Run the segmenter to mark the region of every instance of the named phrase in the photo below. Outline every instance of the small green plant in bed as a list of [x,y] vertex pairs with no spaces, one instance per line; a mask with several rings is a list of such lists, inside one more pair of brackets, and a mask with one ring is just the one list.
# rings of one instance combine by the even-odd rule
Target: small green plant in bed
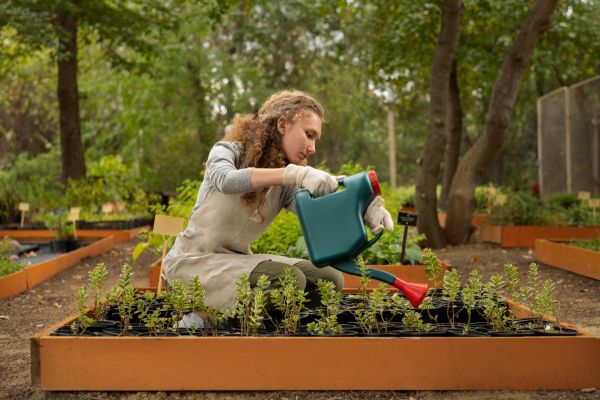
[[[365,251],[361,256],[365,259],[367,264],[376,265],[398,265],[402,264],[401,259],[402,245],[403,235],[401,226],[396,226],[393,232],[387,232],[372,246]],[[418,243],[425,239],[425,234],[414,236],[409,236],[407,240],[404,264],[409,265],[414,265],[421,264],[423,260],[422,250]]]
[[520,192],[508,193],[506,204],[494,204],[489,211],[489,224],[494,225],[519,226],[594,226],[598,225],[600,218],[594,218],[591,208],[586,205],[573,194],[558,194],[550,196],[546,199],[541,199],[527,193]]
[[585,240],[579,241],[573,241],[569,243],[572,246],[574,246],[599,252],[600,252],[600,241],[599,237],[594,239]]

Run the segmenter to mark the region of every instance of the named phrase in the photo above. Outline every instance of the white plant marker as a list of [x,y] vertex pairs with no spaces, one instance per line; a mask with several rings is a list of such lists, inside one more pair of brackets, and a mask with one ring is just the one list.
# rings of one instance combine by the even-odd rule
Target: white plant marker
[[595,216],[596,208],[600,207],[600,199],[589,199],[588,202],[588,206],[592,208],[592,224],[596,225],[595,224]]
[[503,194],[498,194],[496,197],[496,202],[499,206],[500,205],[506,204],[507,200],[507,195]]
[[176,236],[183,230],[184,218],[162,215],[156,215],[154,223],[153,232],[157,234],[161,234],[163,239],[163,250],[161,259],[158,284],[157,289],[157,295],[162,290],[162,275],[163,271],[162,262],[166,255],[167,247],[167,243],[171,236]]
[[18,210],[21,212],[20,227],[22,227],[24,226],[25,214],[28,210],[29,212],[30,207],[29,203],[22,202],[18,204]]
[[102,206],[102,213],[104,214],[108,214],[112,212],[113,211],[113,207],[112,203],[104,203]]
[[582,191],[578,192],[578,198],[583,201],[586,202],[584,201],[590,200],[591,196],[590,192],[585,191]]
[[80,211],[80,207],[71,207],[67,218],[68,220],[69,221],[73,223],[73,235],[75,240],[77,240],[77,238],[76,223],[79,218]]

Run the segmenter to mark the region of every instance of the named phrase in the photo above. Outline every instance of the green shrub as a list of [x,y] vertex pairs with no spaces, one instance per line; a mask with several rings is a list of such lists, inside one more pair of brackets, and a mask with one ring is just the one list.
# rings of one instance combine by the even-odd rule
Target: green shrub
[[600,252],[600,239],[597,238],[583,241],[576,241],[569,243],[572,245],[578,247]]
[[21,154],[9,168],[0,170],[0,221],[9,222],[18,220],[20,213],[17,208],[19,202],[26,202],[30,204],[30,211],[27,216],[35,222],[43,218],[44,211],[38,212],[38,208],[45,207],[46,211],[59,206],[62,198],[62,185],[60,181],[60,158],[58,152],[49,152],[31,158],[26,154]]
[[75,180],[69,180],[65,194],[67,206],[83,207],[82,218],[89,217],[88,214],[99,214],[103,204],[109,202],[126,204],[127,212],[132,215],[143,216],[148,215],[150,200],[142,188],[141,183],[132,170],[125,165],[118,156],[103,156],[98,163],[91,163],[87,177]]

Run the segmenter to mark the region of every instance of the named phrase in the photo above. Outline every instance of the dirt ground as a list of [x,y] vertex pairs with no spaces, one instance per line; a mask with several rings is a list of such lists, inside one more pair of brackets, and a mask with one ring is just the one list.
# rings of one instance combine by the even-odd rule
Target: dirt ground
[[[29,339],[34,333],[67,317],[76,311],[75,291],[86,282],[88,271],[99,262],[105,262],[110,272],[107,287],[116,282],[121,265],[125,262],[131,262],[131,255],[135,242],[117,245],[111,252],[92,259],[85,260],[31,290],[11,298],[0,300],[0,399],[7,399],[224,399],[412,399],[600,399],[600,387],[574,391],[526,391],[413,392],[229,392],[44,392],[31,384]],[[543,278],[553,278],[557,284],[556,296],[559,301],[559,318],[600,336],[600,282],[543,265],[540,268]],[[506,250],[489,244],[473,244],[436,251],[440,258],[451,262],[465,278],[472,269],[478,268],[486,278],[493,273],[500,272],[504,263],[511,262],[518,266],[523,277],[528,265],[533,259],[532,252],[525,250]],[[147,286],[147,272],[141,265],[149,265],[152,257],[147,257],[134,265],[134,285]]]

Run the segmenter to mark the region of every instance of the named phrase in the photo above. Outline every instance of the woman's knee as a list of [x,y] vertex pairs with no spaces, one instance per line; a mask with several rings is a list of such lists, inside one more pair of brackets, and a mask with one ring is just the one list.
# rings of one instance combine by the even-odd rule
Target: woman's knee
[[283,272],[285,268],[290,268],[291,271],[300,290],[305,290],[307,282],[306,276],[304,274],[298,267],[268,260],[262,262],[257,265],[250,275],[250,280],[251,286],[255,286],[259,279],[260,275],[266,275],[269,279],[271,288],[280,288],[280,280],[283,279]]
[[336,291],[342,291],[344,284],[344,278],[342,272],[332,267],[325,267],[321,268],[317,267],[308,260],[304,260],[294,265],[297,267],[303,272],[307,280],[311,286],[316,286],[318,279],[330,281],[334,283]]
[[337,270],[332,267],[324,267],[327,269],[326,274],[324,278],[334,283],[335,287],[335,290],[339,292],[343,290],[344,284],[344,278],[343,273],[338,270]]
[[304,291],[306,287],[307,283],[307,280],[305,275],[298,267],[294,266],[289,267],[294,275],[299,289]]

